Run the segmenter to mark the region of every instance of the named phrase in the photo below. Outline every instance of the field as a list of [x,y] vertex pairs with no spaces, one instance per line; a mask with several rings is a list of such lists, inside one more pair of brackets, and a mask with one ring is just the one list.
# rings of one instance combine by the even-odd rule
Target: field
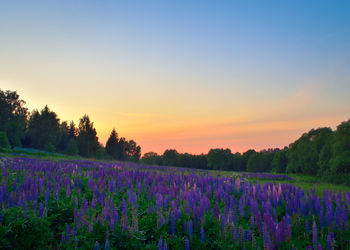
[[174,249],[350,249],[350,228],[349,223],[350,195],[348,187],[336,186],[317,182],[317,178],[297,176],[279,176],[268,174],[243,175],[239,173],[207,171],[150,166],[131,163],[102,162],[73,159],[68,160],[60,159],[54,160],[22,158],[2,158],[0,164],[0,249]]
[[[341,192],[350,192],[350,186],[340,185],[319,181],[321,180],[315,176],[308,176],[297,174],[280,175],[276,174],[264,174],[258,178],[250,177],[246,179],[253,183],[258,182],[261,184],[272,182],[285,183],[289,183],[301,188],[306,191],[310,191],[315,190],[315,192],[318,196],[322,196],[324,191],[329,191],[329,190]],[[243,174],[239,172],[217,171],[209,171],[213,174],[217,176],[239,176]],[[288,178],[275,178],[275,176],[288,176]]]

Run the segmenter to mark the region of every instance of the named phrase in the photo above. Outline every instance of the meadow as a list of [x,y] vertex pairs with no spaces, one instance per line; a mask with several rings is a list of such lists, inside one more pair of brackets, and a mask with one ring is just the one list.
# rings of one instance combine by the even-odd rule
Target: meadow
[[105,162],[76,159],[59,159],[53,160],[18,157],[0,159],[0,249],[197,249],[350,249],[349,211],[350,207],[350,194],[348,188],[330,190],[325,186],[318,187],[316,180],[305,177],[267,174],[246,174],[163,167],[124,162]]

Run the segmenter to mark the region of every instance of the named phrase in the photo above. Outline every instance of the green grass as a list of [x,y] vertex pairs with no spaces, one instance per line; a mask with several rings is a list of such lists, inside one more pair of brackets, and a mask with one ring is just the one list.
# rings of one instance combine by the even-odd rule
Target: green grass
[[[310,191],[315,188],[315,192],[318,196],[322,196],[324,191],[326,190],[346,192],[350,192],[350,188],[349,186],[333,184],[324,182],[316,176],[306,176],[295,174],[285,174],[292,177],[293,179],[292,181],[288,180],[269,180],[263,179],[249,178],[253,183],[258,182],[263,184],[271,182],[282,183],[290,183],[307,191]],[[244,172],[217,171],[219,170],[209,170],[208,172],[216,176],[238,176]]]

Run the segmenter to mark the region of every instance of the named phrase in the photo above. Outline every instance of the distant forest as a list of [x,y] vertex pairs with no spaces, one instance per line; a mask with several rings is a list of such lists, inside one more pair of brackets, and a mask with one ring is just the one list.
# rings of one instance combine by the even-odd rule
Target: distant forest
[[141,148],[135,141],[120,137],[114,128],[105,146],[99,143],[96,131],[88,115],[84,115],[77,126],[72,122],[60,121],[56,113],[45,106],[41,111],[35,110],[30,112],[24,107],[25,101],[21,100],[16,91],[4,91],[0,90],[0,147],[27,147],[45,150],[51,152],[57,152],[91,158],[141,162],[146,164],[213,170],[260,172],[295,173],[318,176],[326,181],[350,185],[350,119],[338,125],[335,131],[328,127],[313,129],[283,149],[266,149],[258,152],[252,149],[242,153],[232,153],[230,149],[211,149],[207,154],[195,155],[187,153],[179,153],[174,149],[167,149],[161,156],[154,152],[147,152],[141,159]]
[[119,138],[115,129],[113,129],[105,147],[98,141],[97,133],[93,123],[90,119],[88,115],[83,115],[80,119],[78,126],[72,120],[69,124],[66,120],[61,122],[56,113],[46,106],[40,111],[34,109],[31,113],[24,107],[25,101],[20,99],[16,91],[4,91],[0,90],[0,147],[22,147],[39,149],[51,152],[57,152],[72,155],[79,155],[83,157],[102,159],[111,159],[125,161],[139,161],[141,154],[141,147],[137,145],[134,140],[128,140],[123,137]]

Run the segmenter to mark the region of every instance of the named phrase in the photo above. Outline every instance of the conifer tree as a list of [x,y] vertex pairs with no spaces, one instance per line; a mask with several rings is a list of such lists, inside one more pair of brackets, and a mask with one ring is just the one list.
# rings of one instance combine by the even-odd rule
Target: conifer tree
[[118,159],[118,145],[119,141],[118,139],[118,135],[114,127],[113,129],[108,140],[107,141],[105,150],[106,154],[114,159]]

